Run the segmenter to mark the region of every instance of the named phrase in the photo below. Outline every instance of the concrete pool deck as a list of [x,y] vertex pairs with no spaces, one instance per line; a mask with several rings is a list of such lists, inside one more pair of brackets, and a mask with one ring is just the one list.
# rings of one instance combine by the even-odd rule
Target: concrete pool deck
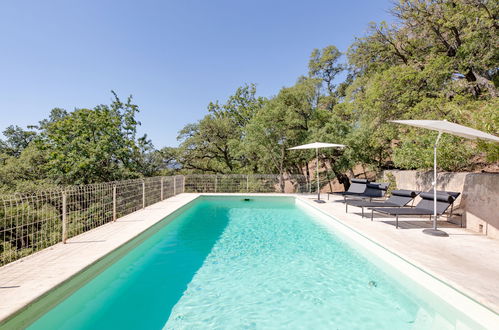
[[[450,234],[447,238],[434,237],[423,234],[420,229],[430,227],[428,219],[400,218],[400,229],[395,229],[393,218],[386,218],[375,214],[374,222],[360,216],[360,209],[353,207],[345,214],[344,205],[335,199],[323,204],[314,203],[311,197],[300,195],[293,195],[318,209],[332,216],[342,223],[429,273],[442,280],[496,312],[499,312],[499,241],[466,230],[445,222],[438,223]],[[4,319],[35,300],[39,297],[139,234],[179,208],[193,200],[201,194],[184,193],[162,201],[97,228],[70,239],[67,244],[60,243],[4,266],[0,268],[0,320]],[[281,194],[236,194],[261,196],[270,195],[284,196]],[[209,195],[235,195],[233,194],[205,194]]]

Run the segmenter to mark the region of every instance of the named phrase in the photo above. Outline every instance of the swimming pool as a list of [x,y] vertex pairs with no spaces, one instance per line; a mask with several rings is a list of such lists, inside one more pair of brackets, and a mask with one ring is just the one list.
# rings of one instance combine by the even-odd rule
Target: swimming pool
[[200,197],[179,213],[165,219],[162,223],[134,242],[134,247],[84,285],[31,324],[31,329],[159,328],[174,329],[211,328],[234,329],[243,328],[408,329],[481,328],[478,324],[441,299],[402,274],[351,239],[342,228],[335,230],[323,224],[333,221],[292,197],[238,197]]

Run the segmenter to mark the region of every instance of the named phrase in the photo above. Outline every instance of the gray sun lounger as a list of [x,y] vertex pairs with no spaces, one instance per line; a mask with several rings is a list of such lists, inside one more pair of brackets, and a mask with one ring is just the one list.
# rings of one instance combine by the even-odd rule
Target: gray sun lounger
[[359,198],[363,199],[366,198],[368,199],[384,197],[388,188],[389,184],[385,183],[370,182],[366,184],[366,188],[364,192],[362,193],[351,193],[347,191],[343,195],[345,199],[348,197],[355,198]]
[[350,179],[351,183],[349,188],[347,191],[343,192],[328,192],[328,200],[330,194],[339,195],[355,194],[356,195],[361,194],[365,192],[367,188],[367,184],[369,183],[369,180],[365,179]]
[[379,183],[374,182],[370,183],[367,183],[367,187],[364,193],[360,194],[345,194],[343,195],[344,199],[344,202],[346,206],[346,212],[348,208],[348,201],[347,197],[357,200],[362,199],[360,200],[368,199],[370,203],[374,198],[380,198],[384,197],[388,188],[389,184],[385,183]]
[[[429,215],[431,220],[431,217],[434,213],[434,196],[433,192],[425,192],[420,194],[421,200],[414,208],[372,208],[372,212],[376,211],[377,212],[390,215],[396,217],[396,228],[398,228],[398,217],[401,215]],[[454,202],[461,193],[453,192],[437,191],[437,215],[443,214]],[[452,213],[452,207],[451,209],[451,215]]]
[[[362,217],[364,217],[364,208],[367,207],[371,208],[380,207],[401,207],[406,206],[409,202],[413,201],[416,196],[420,194],[420,191],[404,190],[395,190],[391,192],[391,196],[385,201],[377,201],[351,200],[346,200],[346,206],[348,210],[348,205],[350,205],[362,208]],[[373,219],[373,215],[371,212],[371,222]]]

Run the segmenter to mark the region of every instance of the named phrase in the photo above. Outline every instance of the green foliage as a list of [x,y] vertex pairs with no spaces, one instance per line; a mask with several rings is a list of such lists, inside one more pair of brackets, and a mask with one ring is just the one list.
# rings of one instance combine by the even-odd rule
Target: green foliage
[[56,183],[67,184],[83,184],[128,178],[139,177],[145,169],[142,162],[141,152],[150,147],[146,137],[136,139],[137,122],[135,116],[138,111],[138,107],[131,103],[131,97],[123,104],[115,94],[115,99],[110,106],[104,105],[97,106],[93,109],[79,109],[67,114],[56,120],[45,124],[36,145],[47,154],[46,172],[49,178]]
[[32,126],[28,131],[15,126],[10,126],[4,132],[5,140],[0,141],[0,191],[34,191],[60,184],[81,184],[110,181],[137,177],[154,175],[171,165],[163,159],[164,153],[156,150],[146,136],[137,137],[137,126],[141,124],[134,118],[139,110],[137,105],[133,104],[130,96],[125,104],[113,92],[114,100],[110,105],[100,105],[92,109],[77,109],[71,113],[59,108],[52,109],[48,119],[40,121],[39,126]]
[[[430,169],[433,163],[432,149],[436,133],[423,130],[413,130],[388,122],[397,119],[445,119],[497,134],[499,130],[497,87],[493,83],[498,80],[497,26],[498,6],[496,2],[457,0],[446,2],[431,0],[402,0],[393,6],[392,12],[398,20],[397,24],[371,23],[367,34],[354,42],[347,52],[349,74],[345,81],[335,86],[333,82],[346,67],[340,62],[341,52],[333,45],[313,50],[310,57],[308,77],[300,77],[294,86],[283,88],[276,96],[255,106],[255,88],[239,88],[224,106],[212,102],[209,107],[210,114],[198,123],[186,127],[181,133],[180,164],[186,169],[218,173],[256,172],[287,173],[309,172],[309,160],[314,156],[312,151],[290,152],[288,147],[314,141],[322,141],[347,144],[346,150],[321,150],[320,158],[329,164],[336,177],[340,179],[358,163],[377,170],[396,167],[404,169]],[[478,164],[499,161],[499,149],[497,144],[468,141],[444,134],[438,149],[439,166],[441,170],[455,171],[471,169]]]
[[36,132],[32,130],[24,130],[18,126],[11,125],[2,132],[6,139],[3,141],[0,140],[0,152],[9,156],[19,157],[23,150],[27,148],[30,143],[36,136]]
[[[494,100],[473,103],[474,111],[469,111],[471,114],[471,121],[476,128],[492,134],[499,135],[499,98],[492,99]],[[486,161],[492,163],[499,162],[499,144],[491,142],[481,141],[478,144],[478,149],[486,154]]]
[[[375,170],[388,168],[427,169],[433,165],[432,150],[435,133],[422,130],[413,130],[388,122],[395,119],[444,119],[480,129],[497,135],[499,131],[498,93],[497,84],[499,80],[498,26],[499,4],[493,1],[457,0],[450,1],[424,0],[401,0],[394,4],[391,12],[396,18],[396,24],[371,23],[366,34],[356,39],[346,53],[348,66],[342,62],[342,52],[332,45],[312,50],[308,65],[308,75],[299,77],[293,86],[283,88],[274,96],[268,99],[257,96],[255,84],[241,86],[223,104],[217,101],[209,104],[206,116],[197,122],[185,126],[179,133],[180,147],[156,150],[147,137],[137,137],[137,107],[130,98],[122,103],[116,95],[111,104],[71,112],[58,108],[52,110],[49,117],[27,131],[13,125],[4,132],[5,138],[0,144],[0,190],[31,190],[41,185],[90,183],[169,173],[179,171],[201,173],[304,173],[310,177],[309,161],[315,156],[313,151],[288,151],[290,146],[317,141],[348,144],[345,150],[321,149],[320,157],[331,169],[337,178],[346,182],[346,174],[359,163]],[[482,141],[474,142],[444,135],[438,149],[439,169],[454,171],[467,169],[499,161],[499,145]],[[337,80],[343,70],[349,70],[343,82]]]
[[[396,167],[404,169],[433,169],[433,146],[435,142],[437,134],[425,132],[417,129],[404,134],[399,147],[394,150],[393,156],[393,160]],[[472,151],[468,144],[461,138],[444,134],[440,141],[437,149],[438,169],[446,171],[459,171],[470,167]]]
[[44,187],[46,188],[52,185],[47,178],[46,172],[44,168],[47,162],[46,154],[34,144],[32,143],[26,147],[18,157],[11,156],[4,159],[3,164],[0,168],[0,192],[19,191],[33,191]]
[[397,184],[395,176],[391,173],[389,172],[385,172],[385,178],[382,179],[390,185],[388,185],[387,194],[391,196],[391,192],[395,190],[398,190]]
[[197,123],[185,126],[180,132],[178,139],[182,142],[176,153],[178,162],[186,169],[196,172],[219,173],[234,173],[243,172],[250,167],[252,162],[257,156],[254,151],[243,155],[240,150],[246,127],[251,121],[257,112],[262,109],[266,102],[264,98],[256,96],[256,87],[252,85],[247,85],[237,89],[234,95],[230,96],[226,103],[221,106],[218,102],[210,103],[208,107],[209,113]]
[[251,167],[258,169],[259,173],[278,173],[282,175],[286,172],[293,173],[299,172],[304,160],[303,156],[296,152],[291,152],[287,149],[305,141],[315,114],[317,80],[305,78],[300,81],[294,86],[290,88],[283,88],[276,97],[267,102],[261,110],[257,112],[245,129],[245,137],[242,144],[242,151],[256,150],[258,156]]
[[341,53],[335,46],[331,45],[321,50],[317,49],[314,49],[311,54],[309,64],[309,73],[310,77],[314,78],[319,79],[325,83],[327,90],[331,96],[335,90],[335,86],[333,82],[337,75],[345,69],[344,65],[338,63]]

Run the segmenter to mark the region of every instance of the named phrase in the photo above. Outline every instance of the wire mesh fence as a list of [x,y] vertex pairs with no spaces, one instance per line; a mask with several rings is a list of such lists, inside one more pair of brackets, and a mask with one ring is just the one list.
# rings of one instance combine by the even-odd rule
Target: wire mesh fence
[[63,223],[64,227],[63,239],[73,237],[87,231],[102,225],[113,220],[113,185],[108,183],[96,184],[72,187],[67,189],[62,192],[63,200],[62,204],[65,209],[61,215],[61,220],[65,220]]
[[165,199],[184,192],[211,193],[301,193],[311,191],[305,176],[297,175],[188,175],[183,176],[155,177],[79,186],[73,186],[26,194],[16,194],[0,197],[0,266],[11,262],[35,252],[95,228]]
[[62,223],[62,191],[46,191],[27,195],[20,195],[4,196],[1,201],[2,205],[0,212],[0,266],[25,256],[61,241]]
[[185,181],[184,187],[186,192],[207,193],[297,193],[309,192],[309,185],[304,175],[287,175],[283,176],[277,175],[261,175],[257,174],[249,175],[236,175],[188,175],[184,177]]

